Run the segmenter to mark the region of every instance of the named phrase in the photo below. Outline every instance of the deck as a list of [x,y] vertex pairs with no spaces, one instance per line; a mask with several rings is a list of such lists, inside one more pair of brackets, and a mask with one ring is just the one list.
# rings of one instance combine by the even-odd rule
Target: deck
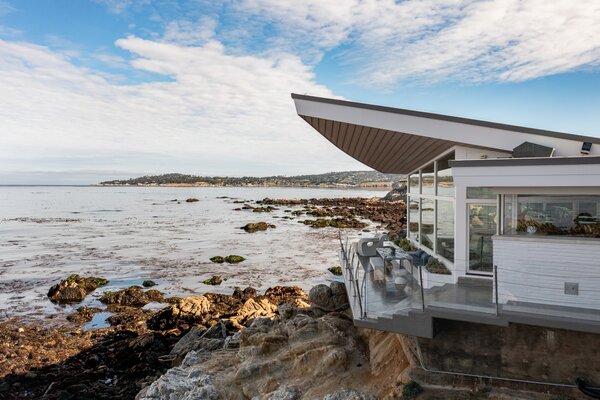
[[459,278],[457,283],[443,283],[430,288],[422,288],[418,267],[413,266],[408,262],[388,262],[374,269],[371,258],[358,256],[353,243],[342,247],[340,257],[345,283],[347,288],[355,325],[370,328],[430,338],[434,336],[434,319],[446,319],[505,326],[512,322],[555,328],[600,333],[600,313],[596,310],[550,306],[545,304],[512,302],[505,304],[496,304],[493,279]]

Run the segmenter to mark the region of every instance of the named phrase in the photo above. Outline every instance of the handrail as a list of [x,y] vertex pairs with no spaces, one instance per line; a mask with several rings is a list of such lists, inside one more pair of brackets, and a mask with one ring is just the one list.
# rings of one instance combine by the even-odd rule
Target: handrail
[[[341,232],[340,230],[339,238],[341,249],[343,256],[343,260],[344,264],[343,268],[349,275],[350,287],[354,293],[353,294],[354,298],[358,294],[358,301],[360,312],[361,317],[367,315],[363,311],[362,297],[360,287],[359,288],[358,276],[355,276],[357,271],[353,272],[354,263],[355,259],[354,254],[352,256],[352,261],[349,261],[348,256],[349,247],[348,244],[348,238],[346,235],[346,247],[342,241]],[[355,287],[353,289],[352,287],[353,282]]]

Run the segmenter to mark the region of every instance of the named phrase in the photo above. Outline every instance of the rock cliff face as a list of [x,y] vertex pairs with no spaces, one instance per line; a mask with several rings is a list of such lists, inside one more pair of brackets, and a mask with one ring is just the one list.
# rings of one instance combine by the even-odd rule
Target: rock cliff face
[[343,285],[335,283],[330,286],[318,285],[309,293],[310,307],[298,307],[286,304],[279,307],[279,317],[274,319],[257,317],[250,326],[238,333],[239,343],[233,338],[231,347],[214,349],[211,341],[198,331],[191,330],[174,348],[180,358],[188,350],[180,366],[171,369],[159,379],[138,394],[137,399],[219,399],[330,399],[364,399],[399,398],[402,385],[408,375],[404,373],[411,365],[411,357],[404,354],[401,336],[364,330],[359,332],[354,326],[347,309],[348,305]]

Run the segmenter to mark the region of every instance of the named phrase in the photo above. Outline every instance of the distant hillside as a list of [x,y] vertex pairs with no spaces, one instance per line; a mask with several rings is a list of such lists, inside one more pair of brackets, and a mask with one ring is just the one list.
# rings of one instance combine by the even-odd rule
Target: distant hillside
[[98,185],[107,186],[304,186],[335,187],[339,186],[348,187],[389,187],[403,179],[403,175],[384,174],[374,171],[349,171],[345,172],[333,172],[322,174],[293,176],[289,177],[283,176],[259,177],[209,177],[179,174],[175,173],[151,176],[145,176],[124,180],[115,180],[102,182]]

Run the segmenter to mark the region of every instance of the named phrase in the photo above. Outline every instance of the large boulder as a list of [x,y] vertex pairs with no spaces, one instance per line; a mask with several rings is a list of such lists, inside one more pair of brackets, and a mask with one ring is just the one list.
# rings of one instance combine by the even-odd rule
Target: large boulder
[[76,274],[69,275],[69,277],[57,284],[52,286],[47,294],[51,301],[58,303],[74,303],[82,301],[86,296],[97,288],[107,284],[108,280],[96,277],[81,277]]
[[318,284],[311,289],[309,293],[309,301],[312,306],[328,311],[332,311],[336,309],[333,301],[333,295],[330,287],[326,285],[322,284]]
[[172,307],[173,316],[184,319],[204,319],[204,316],[212,310],[212,304],[206,296],[194,296],[181,299],[175,304]]
[[186,355],[191,351],[212,351],[223,348],[225,340],[223,333],[227,334],[223,324],[218,324],[207,330],[196,326],[192,327],[175,345],[169,354],[173,366],[177,366],[181,364]]
[[336,310],[341,311],[347,309],[349,306],[348,298],[345,283],[333,281],[330,285],[331,292],[332,294],[332,298],[333,304]]

